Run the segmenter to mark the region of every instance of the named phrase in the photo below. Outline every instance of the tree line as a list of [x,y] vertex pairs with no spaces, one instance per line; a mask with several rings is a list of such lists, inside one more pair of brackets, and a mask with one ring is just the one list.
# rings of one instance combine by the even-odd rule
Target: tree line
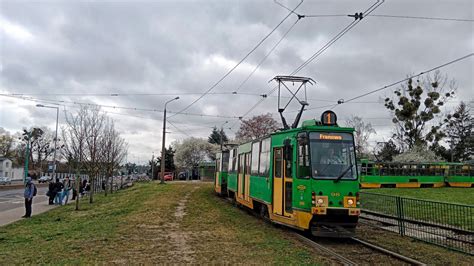
[[[80,174],[87,174],[92,187],[94,186],[98,176],[105,176],[107,183],[112,182],[111,178],[119,169],[126,156],[128,145],[117,130],[114,121],[97,107],[89,106],[81,106],[76,113],[65,113],[65,123],[58,134],[57,145],[57,156],[56,160],[59,164],[58,171],[72,172]],[[28,158],[29,164],[28,172],[37,174],[47,171],[47,163],[53,160],[55,133],[45,126],[36,126],[13,134],[0,128],[0,156],[10,158],[16,167],[21,167],[25,164],[28,145],[30,149]],[[93,203],[93,190],[91,190],[89,201]]]

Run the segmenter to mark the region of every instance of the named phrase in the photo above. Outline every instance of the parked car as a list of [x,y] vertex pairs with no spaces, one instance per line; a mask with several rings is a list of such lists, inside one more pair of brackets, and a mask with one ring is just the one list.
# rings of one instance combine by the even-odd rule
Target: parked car
[[38,179],[38,183],[44,183],[48,182],[52,180],[52,176],[43,176]]
[[173,179],[173,175],[171,174],[166,174],[168,175],[164,175],[164,181],[172,181]]
[[9,177],[0,177],[0,185],[12,184],[11,183],[11,178]]

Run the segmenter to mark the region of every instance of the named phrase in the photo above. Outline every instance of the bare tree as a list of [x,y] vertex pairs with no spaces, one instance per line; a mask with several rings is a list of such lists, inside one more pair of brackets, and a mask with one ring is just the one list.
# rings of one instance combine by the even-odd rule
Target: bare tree
[[[105,124],[103,132],[102,153],[103,163],[105,167],[106,181],[108,185],[110,180],[110,191],[112,194],[113,188],[113,179],[112,177],[116,169],[120,168],[120,165],[125,157],[127,150],[127,144],[124,139],[120,136],[119,132],[115,129],[115,125],[112,119],[107,118]],[[105,195],[107,195],[107,188],[105,191]]]
[[369,140],[371,134],[375,134],[376,132],[373,128],[370,122],[365,122],[361,117],[355,116],[350,117],[346,122],[348,126],[354,128],[355,130],[355,135],[354,133],[356,148],[356,152],[358,157],[360,158],[368,154],[368,138]]
[[[98,107],[82,106],[76,114],[65,114],[67,126],[61,130],[65,144],[63,152],[64,157],[68,159],[69,164],[74,166],[79,174],[83,171],[88,174],[91,188],[89,202],[93,203],[95,189],[98,175],[106,175],[106,182],[118,167],[125,157],[127,145],[116,129],[113,120],[109,119]],[[76,190],[79,191],[80,181],[78,177],[76,180]],[[79,210],[79,199],[76,202],[76,210]]]
[[251,140],[263,137],[277,130],[279,126],[278,122],[272,117],[270,113],[268,113],[263,115],[255,116],[247,120],[242,120],[240,127],[236,135],[236,139],[242,142]]
[[106,116],[102,111],[101,113],[100,107],[93,106],[91,107],[82,107],[81,110],[85,110],[86,114],[84,123],[85,129],[85,147],[84,166],[89,175],[89,180],[91,188],[89,196],[89,202],[93,204],[94,193],[94,189],[96,185],[96,177],[100,174],[101,170],[101,164],[103,159],[101,149],[101,144],[103,143],[104,133],[103,135],[106,120]]
[[[68,164],[73,165],[76,170],[77,174],[75,180],[76,191],[79,192],[81,183],[80,176],[83,169],[83,164],[85,153],[85,140],[87,135],[86,118],[88,114],[87,107],[81,106],[80,110],[74,115],[65,113],[66,123],[66,127],[62,129],[62,134],[64,142],[64,146],[63,153],[64,157],[68,159]],[[79,195],[76,199],[76,210],[79,210]]]
[[15,143],[14,138],[9,134],[11,133],[7,131],[0,127],[0,156],[11,157],[14,155],[14,149]]

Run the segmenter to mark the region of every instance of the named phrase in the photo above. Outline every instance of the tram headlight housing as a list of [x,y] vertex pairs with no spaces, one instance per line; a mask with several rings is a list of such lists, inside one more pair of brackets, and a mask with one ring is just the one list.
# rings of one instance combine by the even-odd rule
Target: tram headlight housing
[[344,197],[344,206],[345,208],[356,207],[356,197],[348,196],[346,197]]
[[326,196],[317,196],[315,199],[315,203],[317,204],[314,204],[318,207],[327,207],[328,205],[328,197]]

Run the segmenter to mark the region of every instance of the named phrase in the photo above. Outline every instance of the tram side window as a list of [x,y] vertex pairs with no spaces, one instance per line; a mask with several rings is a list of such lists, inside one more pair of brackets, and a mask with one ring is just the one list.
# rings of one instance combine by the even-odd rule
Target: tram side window
[[245,154],[240,154],[239,157],[238,168],[238,172],[239,174],[243,174],[244,170],[244,158]]
[[221,170],[220,165],[220,159],[216,159],[216,172],[220,172],[220,168]]
[[237,159],[238,157],[237,153],[237,149],[233,149],[232,152],[232,164],[231,168],[233,173],[235,173],[237,170]]
[[245,173],[246,175],[250,174],[251,164],[251,154],[250,152],[245,154]]
[[259,160],[260,146],[260,142],[256,142],[252,144],[251,161],[251,175],[257,176],[259,171]]
[[259,175],[262,176],[266,176],[268,175],[270,160],[270,153],[271,139],[269,138],[262,140],[261,145],[260,160]]
[[222,158],[223,158],[222,161],[222,171],[224,172],[228,172],[229,168],[229,154],[228,152],[224,152]]
[[275,149],[274,154],[275,159],[275,163],[274,168],[275,166],[274,176],[277,177],[282,177],[282,164],[283,158],[282,153],[282,149]]

